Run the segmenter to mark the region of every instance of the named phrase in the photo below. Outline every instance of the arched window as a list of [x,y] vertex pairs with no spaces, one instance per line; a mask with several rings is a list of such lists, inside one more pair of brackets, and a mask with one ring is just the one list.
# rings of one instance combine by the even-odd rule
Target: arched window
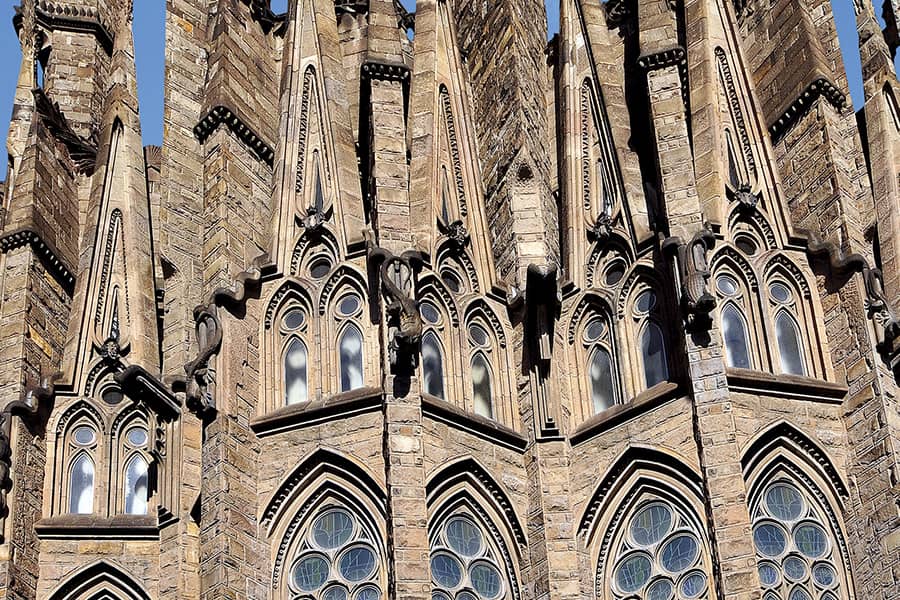
[[308,351],[306,345],[298,338],[292,338],[287,347],[284,354],[284,376],[285,404],[290,405],[302,403],[308,401],[308,381],[307,377],[308,359]]
[[[92,514],[94,510],[94,492],[95,466],[93,461],[86,451],[77,455],[70,466],[69,485],[69,514]],[[93,440],[95,433],[87,428],[83,428],[91,433]],[[77,429],[73,438],[79,433]]]
[[135,455],[128,462],[125,470],[124,483],[125,513],[133,515],[146,515],[148,507],[148,474],[149,468],[146,460],[141,455]]
[[707,598],[709,586],[707,561],[708,555],[701,531],[694,519],[689,519],[686,513],[665,497],[651,494],[636,504],[624,521],[624,530],[619,533],[610,574],[605,584],[611,598],[670,599],[694,599]]
[[491,370],[488,362],[484,355],[479,352],[474,355],[471,362],[471,375],[473,391],[474,409],[475,413],[486,418],[493,418],[493,388],[492,383]]
[[668,379],[668,370],[665,346],[665,340],[660,326],[651,320],[647,325],[641,337],[641,351],[643,360],[646,386],[650,388]]
[[597,414],[610,408],[618,402],[619,394],[612,350],[612,334],[606,319],[598,316],[588,320],[582,331],[582,341],[585,349],[586,365],[586,377],[590,396],[592,413]]
[[844,574],[838,569],[841,562],[835,535],[817,502],[802,486],[784,477],[774,479],[765,486],[751,509],[753,521],[753,541],[757,556],[759,576],[764,592],[763,600],[836,600],[844,597]]
[[751,368],[749,345],[746,324],[741,313],[734,304],[728,303],[722,311],[722,331],[725,348],[727,366],[747,369]]
[[339,344],[341,391],[349,391],[363,387],[364,382],[363,375],[363,338],[359,329],[353,324],[349,324],[341,335]]
[[379,600],[385,597],[382,591],[384,587],[383,561],[372,534],[355,514],[341,506],[331,506],[320,510],[295,546],[293,559],[288,572],[288,587],[295,598],[326,600]]
[[120,441],[121,446],[120,459],[124,465],[121,482],[123,493],[123,509],[125,514],[138,515],[148,515],[149,484],[148,486],[149,465],[143,454],[147,449],[149,438],[148,431],[142,423],[126,428],[123,437]]
[[789,286],[782,282],[776,281],[769,285],[770,301],[774,305],[775,315],[774,321],[775,329],[775,336],[780,359],[781,371],[786,374],[799,375],[806,375],[807,372],[803,352],[800,329],[796,317],[797,306],[794,292]]
[[509,597],[509,584],[503,574],[501,563],[483,530],[472,517],[466,514],[457,514],[446,520],[432,540],[430,562],[433,586],[432,600],[498,600]]
[[428,331],[423,335],[422,342],[422,357],[423,381],[423,388],[424,392],[441,399],[445,399],[444,385],[444,362],[443,353],[440,342],[434,331]]

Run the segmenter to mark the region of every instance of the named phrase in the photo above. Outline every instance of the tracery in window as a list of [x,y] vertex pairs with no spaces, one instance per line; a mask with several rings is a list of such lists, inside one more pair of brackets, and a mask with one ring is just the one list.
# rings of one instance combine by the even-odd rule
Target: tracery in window
[[753,519],[753,541],[757,556],[759,577],[764,591],[763,599],[812,600],[832,600],[843,596],[843,577],[838,567],[841,563],[835,537],[815,500],[803,487],[782,476],[766,485],[751,511]]
[[625,523],[626,530],[621,534],[615,561],[612,567],[612,577],[608,583],[612,597],[647,600],[696,599],[709,597],[709,583],[707,574],[705,546],[696,526],[671,502],[660,497],[650,497],[637,505]]
[[610,408],[619,401],[619,388],[616,374],[614,356],[612,349],[612,332],[607,320],[599,315],[588,320],[582,331],[582,341],[585,351],[587,380],[593,414],[597,414]]
[[87,452],[80,452],[71,463],[69,479],[69,507],[68,512],[72,514],[92,514],[94,509],[94,486],[95,466],[93,461]]
[[288,586],[292,598],[298,599],[335,600],[379,600],[384,597],[382,591],[384,587],[383,560],[371,533],[355,514],[341,506],[330,506],[320,510],[295,547],[293,559],[288,572]]
[[752,367],[748,327],[743,308],[747,304],[743,289],[735,278],[727,274],[721,274],[716,279],[716,291],[720,299],[722,335],[725,348],[726,366],[748,369]]
[[430,562],[433,586],[432,600],[501,600],[509,597],[509,584],[503,574],[501,563],[484,530],[468,514],[458,514],[449,518],[432,537]]
[[769,293],[775,312],[774,322],[775,328],[775,336],[780,359],[781,371],[786,374],[803,375],[807,373],[801,339],[800,328],[796,318],[797,310],[795,294],[788,286],[781,282],[776,281],[769,285]]

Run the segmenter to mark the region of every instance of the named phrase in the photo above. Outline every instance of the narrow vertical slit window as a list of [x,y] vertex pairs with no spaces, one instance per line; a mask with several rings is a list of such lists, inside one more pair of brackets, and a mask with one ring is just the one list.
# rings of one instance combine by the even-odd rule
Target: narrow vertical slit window
[[739,310],[732,304],[727,304],[722,313],[722,328],[726,354],[726,362],[729,367],[749,369],[751,365],[747,329],[745,321]]
[[136,454],[128,462],[125,470],[124,481],[125,513],[131,515],[146,515],[148,508],[148,479],[149,467],[146,460],[140,455]]
[[339,349],[340,359],[341,391],[349,391],[363,387],[363,337],[356,325],[349,324],[340,338]]
[[491,374],[489,364],[483,355],[479,353],[474,356],[471,363],[471,373],[473,389],[474,409],[476,414],[488,418],[493,418],[493,403]]
[[312,205],[318,214],[322,212],[325,204],[325,197],[322,179],[320,159],[318,151],[314,151],[313,154],[314,186],[314,193],[312,201]]
[[307,381],[308,353],[306,345],[299,338],[293,338],[286,349],[284,357],[284,371],[285,401],[286,405],[290,405],[302,403],[308,401],[308,385]]
[[799,375],[806,375],[799,328],[794,318],[785,310],[780,310],[775,319],[776,336],[779,352],[782,372],[786,374]]
[[592,353],[589,370],[593,408],[595,415],[612,407],[615,403],[615,390],[613,380],[612,361],[609,352],[603,348],[598,348]]
[[441,399],[445,399],[444,384],[443,354],[440,343],[434,332],[429,331],[422,337],[422,364],[424,380],[424,392]]
[[441,207],[441,217],[443,225],[446,226],[451,223],[451,215],[450,204],[452,199],[448,173],[446,167],[441,166],[442,178]]
[[668,368],[665,347],[665,341],[661,328],[655,322],[649,322],[642,335],[641,342],[641,350],[645,374],[646,388],[650,388],[668,379]]
[[92,514],[94,502],[94,480],[95,470],[94,463],[87,454],[81,453],[72,463],[70,471],[69,494],[69,514]]

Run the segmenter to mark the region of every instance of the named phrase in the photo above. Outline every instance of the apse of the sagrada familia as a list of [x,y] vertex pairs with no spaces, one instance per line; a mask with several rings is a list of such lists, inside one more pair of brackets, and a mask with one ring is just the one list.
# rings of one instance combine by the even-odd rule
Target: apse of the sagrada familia
[[39,600],[896,600],[900,597],[900,90],[893,64],[900,4],[855,1],[866,104],[852,107],[830,2],[820,0],[560,0],[560,32],[548,41],[544,0],[418,0],[414,15],[395,0],[291,0],[281,15],[265,0],[166,0],[164,128],[162,147],[143,147],[135,70],[133,0],[22,0],[12,19],[22,56],[7,142],[9,160],[0,225],[0,599]]

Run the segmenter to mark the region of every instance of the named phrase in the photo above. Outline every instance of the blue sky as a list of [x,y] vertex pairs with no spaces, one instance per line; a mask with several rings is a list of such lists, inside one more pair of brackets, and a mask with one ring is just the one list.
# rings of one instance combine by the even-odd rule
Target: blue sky
[[[135,39],[139,86],[139,95],[144,143],[158,145],[162,144],[162,115],[164,72],[164,30],[165,0],[135,0]],[[6,123],[11,113],[16,82],[21,59],[21,51],[12,25],[13,7],[19,4],[21,0],[0,0],[6,4],[5,9],[0,9],[0,56],[6,57],[0,64],[0,122],[5,125],[0,129],[5,140]],[[851,0],[832,0],[846,67],[847,67],[854,106],[858,108],[862,105],[862,86],[855,23]],[[558,0],[546,0],[551,36],[558,28]],[[5,177],[6,161],[6,144],[0,144],[0,178]],[[272,0],[272,6],[277,11],[286,5],[287,0]],[[415,0],[401,0],[411,11],[414,7]]]

